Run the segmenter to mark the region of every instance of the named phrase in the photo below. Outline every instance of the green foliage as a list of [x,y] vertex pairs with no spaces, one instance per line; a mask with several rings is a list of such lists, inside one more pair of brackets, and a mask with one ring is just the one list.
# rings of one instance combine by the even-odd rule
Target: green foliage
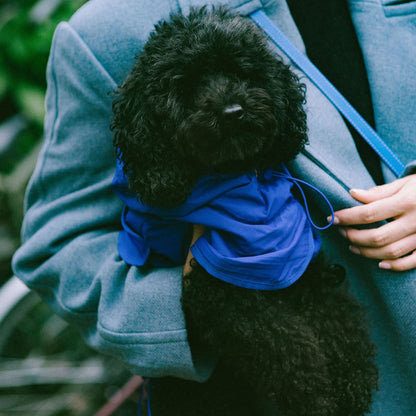
[[45,70],[53,33],[58,23],[69,18],[86,0],[40,0],[36,1],[30,0],[9,0],[0,5],[0,86],[6,84],[13,95],[14,87],[24,81],[26,86],[30,86],[32,90],[37,89],[41,94],[45,87]]
[[[44,105],[46,82],[45,74],[48,57],[54,31],[59,22],[67,20],[86,0],[0,0],[0,124],[15,114],[22,114],[27,121],[31,132],[25,136],[31,138],[29,144],[16,146],[22,149],[30,148],[30,144],[34,142],[32,137],[39,139],[42,135],[42,129],[45,112]],[[19,159],[22,155],[13,155],[13,159]],[[3,167],[0,171],[5,171],[6,163],[1,163]],[[20,142],[20,136],[15,142]]]

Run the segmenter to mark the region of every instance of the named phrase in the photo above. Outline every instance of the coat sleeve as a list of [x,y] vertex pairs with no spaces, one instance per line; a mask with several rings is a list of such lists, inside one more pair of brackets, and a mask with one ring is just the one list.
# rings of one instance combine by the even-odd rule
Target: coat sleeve
[[413,174],[416,174],[416,160],[407,164],[403,173],[401,176],[403,177],[406,176]]
[[[118,357],[135,373],[151,377],[171,375],[189,379],[204,380],[212,369],[212,360],[192,357],[187,340],[184,318],[180,306],[181,268],[161,269],[143,275],[136,268],[127,266],[119,257],[117,247],[122,205],[111,186],[116,164],[110,128],[112,93],[118,83],[98,58],[100,51],[93,51],[80,33],[91,29],[84,12],[84,17],[74,19],[74,23],[61,23],[56,30],[47,69],[48,85],[46,103],[45,135],[43,147],[26,195],[25,217],[22,232],[22,245],[13,258],[14,272],[25,284],[39,293],[55,312],[80,329],[86,341],[99,351]],[[98,26],[96,39],[106,35]],[[98,21],[93,9],[90,15]]]

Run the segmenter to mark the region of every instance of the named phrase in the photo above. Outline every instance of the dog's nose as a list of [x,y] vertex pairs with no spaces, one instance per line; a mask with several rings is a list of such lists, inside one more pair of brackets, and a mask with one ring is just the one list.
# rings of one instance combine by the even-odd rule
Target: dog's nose
[[238,104],[232,104],[234,105],[229,105],[224,108],[223,112],[224,116],[230,119],[237,119],[242,117],[244,112],[242,106]]

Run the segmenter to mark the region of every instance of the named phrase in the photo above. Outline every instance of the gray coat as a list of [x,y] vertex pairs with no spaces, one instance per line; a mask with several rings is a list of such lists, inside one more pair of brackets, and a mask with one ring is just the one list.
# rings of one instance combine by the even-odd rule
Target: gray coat
[[[143,276],[135,267],[128,267],[118,256],[117,243],[122,205],[110,186],[115,170],[115,159],[109,127],[112,118],[110,94],[127,74],[154,24],[180,8],[185,12],[193,5],[203,5],[207,0],[91,0],[70,21],[59,25],[54,38],[47,72],[48,84],[44,145],[27,193],[25,218],[22,232],[23,244],[14,257],[13,270],[28,286],[39,292],[57,313],[80,328],[87,342],[97,349],[121,358],[133,372],[147,376],[173,375],[202,381],[210,374],[215,360],[211,357],[191,356],[183,317],[180,306],[181,268],[157,270]],[[345,265],[354,292],[367,308],[371,321],[373,338],[378,346],[378,359],[381,372],[380,390],[376,395],[372,415],[404,416],[413,414],[416,403],[416,272],[396,273],[379,270],[376,262],[351,254],[345,241],[334,228],[322,233],[323,245],[332,261]],[[377,130],[406,163],[416,159],[416,1],[349,0],[352,17],[364,56],[374,105]],[[292,173],[324,190],[336,209],[356,204],[347,191],[351,188],[367,188],[374,185],[359,156],[349,132],[338,112],[308,80],[304,79],[307,86],[307,108],[310,144],[291,166]],[[304,49],[302,40],[284,0],[224,0],[215,3],[226,3],[247,14],[261,7],[300,48]],[[325,207],[314,204],[312,208],[314,220],[321,224],[327,215]],[[386,180],[392,180],[390,173],[385,169]]]

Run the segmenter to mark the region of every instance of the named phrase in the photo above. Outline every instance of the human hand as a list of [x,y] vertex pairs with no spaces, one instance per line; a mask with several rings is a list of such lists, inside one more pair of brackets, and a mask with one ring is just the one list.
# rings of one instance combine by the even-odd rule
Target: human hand
[[[335,212],[335,224],[339,225],[341,234],[351,242],[350,251],[368,258],[380,259],[379,268],[397,271],[404,271],[416,268],[416,175],[410,175],[406,177],[385,185],[375,187],[368,190],[350,190],[351,196],[364,204],[364,205]],[[364,224],[372,224],[384,220],[389,220],[389,222],[381,226],[373,228],[360,230],[353,226]]]
[[[198,238],[204,234],[206,227],[202,225],[194,224],[193,227],[193,235],[190,247],[191,248],[193,244],[197,241]],[[189,249],[188,253],[183,270],[183,272],[182,276],[186,276],[191,270],[191,260],[194,258],[192,254],[190,249]]]

